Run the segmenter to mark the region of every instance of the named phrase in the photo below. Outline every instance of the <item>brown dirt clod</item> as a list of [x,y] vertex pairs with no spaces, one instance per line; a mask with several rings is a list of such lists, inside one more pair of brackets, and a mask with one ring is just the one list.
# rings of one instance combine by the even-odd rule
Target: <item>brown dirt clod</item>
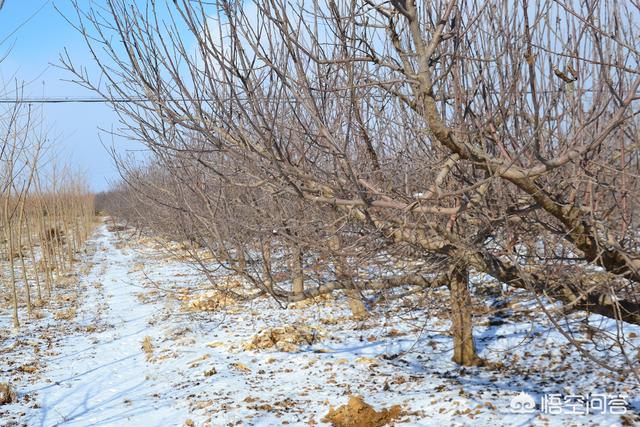
[[363,401],[363,397],[351,395],[347,404],[335,409],[331,407],[328,413],[322,420],[324,422],[329,422],[335,427],[379,427],[391,424],[396,419],[402,415],[402,411],[400,405],[394,405],[388,409],[384,409],[377,411],[370,405]]

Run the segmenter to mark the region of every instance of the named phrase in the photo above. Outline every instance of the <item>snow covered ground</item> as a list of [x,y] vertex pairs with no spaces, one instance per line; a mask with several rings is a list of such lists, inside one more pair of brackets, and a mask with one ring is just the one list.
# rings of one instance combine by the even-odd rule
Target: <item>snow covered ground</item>
[[[445,306],[437,310],[416,305],[411,311],[399,303],[373,309],[375,314],[365,321],[351,321],[345,300],[325,300],[286,310],[264,297],[245,304],[227,304],[213,311],[202,311],[210,303],[204,278],[179,259],[162,253],[151,241],[138,241],[111,233],[103,223],[91,243],[78,278],[57,294],[50,309],[18,332],[11,330],[9,310],[0,310],[0,382],[10,382],[19,394],[17,403],[0,406],[0,426],[87,426],[92,425],[135,426],[330,425],[322,421],[331,408],[343,405],[355,394],[377,409],[400,405],[403,410],[395,425],[428,426],[455,425],[633,425],[639,422],[640,398],[634,378],[622,378],[582,360],[575,349],[541,318],[513,317],[481,319],[475,332],[480,355],[492,363],[484,368],[459,368],[450,361],[452,352]],[[541,401],[544,394],[560,398],[591,393],[624,394],[625,414],[597,413],[582,415],[568,413],[565,405],[561,414],[542,413]],[[286,335],[299,330],[305,340],[297,344],[284,342],[276,348],[261,348],[272,327]],[[513,403],[527,403],[525,392],[539,405],[529,411]],[[639,328],[626,327],[630,341],[640,336]],[[71,316],[60,315],[71,308],[76,309]],[[253,339],[258,332],[267,330],[261,339]]]

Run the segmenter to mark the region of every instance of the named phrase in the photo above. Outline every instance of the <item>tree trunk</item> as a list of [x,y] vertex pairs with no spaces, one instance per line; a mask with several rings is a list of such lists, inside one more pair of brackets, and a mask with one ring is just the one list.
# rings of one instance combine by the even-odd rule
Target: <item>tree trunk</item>
[[347,260],[343,256],[339,254],[342,245],[339,236],[336,235],[331,238],[330,245],[331,250],[335,252],[336,259],[335,264],[336,276],[339,281],[348,281],[350,284],[349,289],[345,290],[349,307],[352,313],[352,317],[355,319],[362,319],[366,317],[368,313],[365,306],[360,293],[355,287],[353,283],[352,276]]
[[478,365],[482,365],[482,360],[477,356],[475,345],[473,338],[473,328],[471,312],[471,300],[468,285],[468,271],[466,267],[463,268],[457,267],[450,273],[450,294],[451,316],[451,331],[453,336],[454,346],[454,350],[453,361],[458,364],[467,366]]
[[292,284],[292,290],[295,296],[304,293],[304,280],[303,257],[303,253],[301,247],[298,245],[293,245],[291,255]]
[[27,235],[31,261],[33,273],[35,279],[36,285],[36,289],[37,301],[38,307],[43,305],[41,286],[37,262],[35,254],[33,240],[31,234],[30,220],[28,219],[26,222],[26,233]]
[[235,255],[237,267],[239,271],[244,272],[246,269],[246,260],[244,250],[242,246],[243,245],[237,244],[235,248]]
[[350,289],[345,291],[348,301],[349,307],[352,313],[352,318],[357,319],[363,319],[367,317],[368,313],[365,306],[360,293],[357,289]]
[[265,287],[269,292],[273,293],[273,287],[271,271],[271,241],[266,239],[261,241],[261,246],[263,261],[263,269],[264,283]]
[[10,270],[10,282],[12,294],[12,305],[13,309],[12,314],[14,328],[20,327],[20,324],[18,314],[18,298],[14,265],[14,253],[11,225],[8,213],[8,200],[5,203],[5,218],[7,218],[5,225],[6,244]]
[[24,259],[25,255],[22,251],[22,235],[23,231],[24,217],[25,204],[26,194],[21,202],[19,210],[19,215],[17,231],[18,231],[18,249],[20,256],[20,263],[23,281],[24,282],[25,292],[27,307],[27,312],[30,319],[31,319],[33,314],[31,298],[31,292],[28,275]]

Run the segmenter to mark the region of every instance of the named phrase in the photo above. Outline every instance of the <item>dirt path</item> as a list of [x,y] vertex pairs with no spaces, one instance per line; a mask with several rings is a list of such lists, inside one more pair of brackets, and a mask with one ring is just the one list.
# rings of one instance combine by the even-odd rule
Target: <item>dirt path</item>
[[185,419],[171,402],[160,402],[154,397],[164,392],[166,387],[162,382],[148,379],[159,374],[160,366],[147,363],[145,355],[141,350],[141,344],[145,336],[154,333],[148,322],[157,309],[150,305],[142,304],[135,295],[140,290],[127,281],[127,274],[133,264],[135,253],[117,248],[115,237],[102,225],[97,234],[97,249],[93,258],[93,267],[90,273],[81,279],[88,285],[88,290],[77,317],[81,333],[77,333],[64,340],[61,346],[57,347],[58,356],[44,358],[43,363],[47,368],[45,375],[52,383],[42,387],[38,385],[28,393],[38,392],[41,409],[28,424],[46,426],[62,424],[71,426],[104,425],[159,425],[178,416]]

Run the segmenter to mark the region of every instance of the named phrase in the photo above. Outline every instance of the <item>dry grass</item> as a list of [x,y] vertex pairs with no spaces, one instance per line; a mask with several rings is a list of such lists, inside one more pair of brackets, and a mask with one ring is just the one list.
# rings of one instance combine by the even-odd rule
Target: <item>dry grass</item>
[[251,369],[245,365],[239,362],[233,362],[235,363],[231,363],[230,366],[239,371],[244,372],[251,372]]
[[315,328],[305,326],[289,325],[284,325],[279,327],[261,329],[249,342],[244,344],[243,348],[246,350],[263,350],[276,348],[276,350],[286,352],[298,352],[300,345],[310,345],[318,341],[322,336],[321,331]]
[[128,273],[134,273],[143,270],[145,266],[144,263],[138,262],[136,263],[135,263],[129,271]]
[[69,320],[74,319],[77,313],[76,309],[72,307],[65,310],[61,310],[57,311],[54,315],[55,320]]
[[145,352],[147,360],[148,362],[153,356],[153,347],[152,338],[149,336],[145,336],[142,342],[141,349]]
[[94,267],[94,263],[90,261],[88,261],[82,265],[79,270],[80,274],[80,275],[85,276],[89,274],[93,268]]
[[188,366],[191,368],[195,368],[199,366],[202,362],[207,360],[210,356],[207,354],[205,354],[188,363]]
[[38,366],[25,364],[18,367],[18,371],[25,373],[34,373],[39,369],[36,367]]
[[16,393],[8,383],[0,383],[0,405],[8,404],[16,401]]
[[138,301],[145,304],[154,302],[158,300],[160,293],[156,290],[151,290],[147,292],[140,292],[135,294]]
[[183,306],[183,311],[215,311],[237,304],[237,302],[231,295],[212,290],[191,299],[191,296],[179,296],[180,299],[187,300]]
[[297,302],[289,304],[288,308],[297,309],[303,309],[308,308],[314,306],[330,306],[335,304],[335,300],[331,295],[327,294],[323,294],[318,296],[310,298]]

